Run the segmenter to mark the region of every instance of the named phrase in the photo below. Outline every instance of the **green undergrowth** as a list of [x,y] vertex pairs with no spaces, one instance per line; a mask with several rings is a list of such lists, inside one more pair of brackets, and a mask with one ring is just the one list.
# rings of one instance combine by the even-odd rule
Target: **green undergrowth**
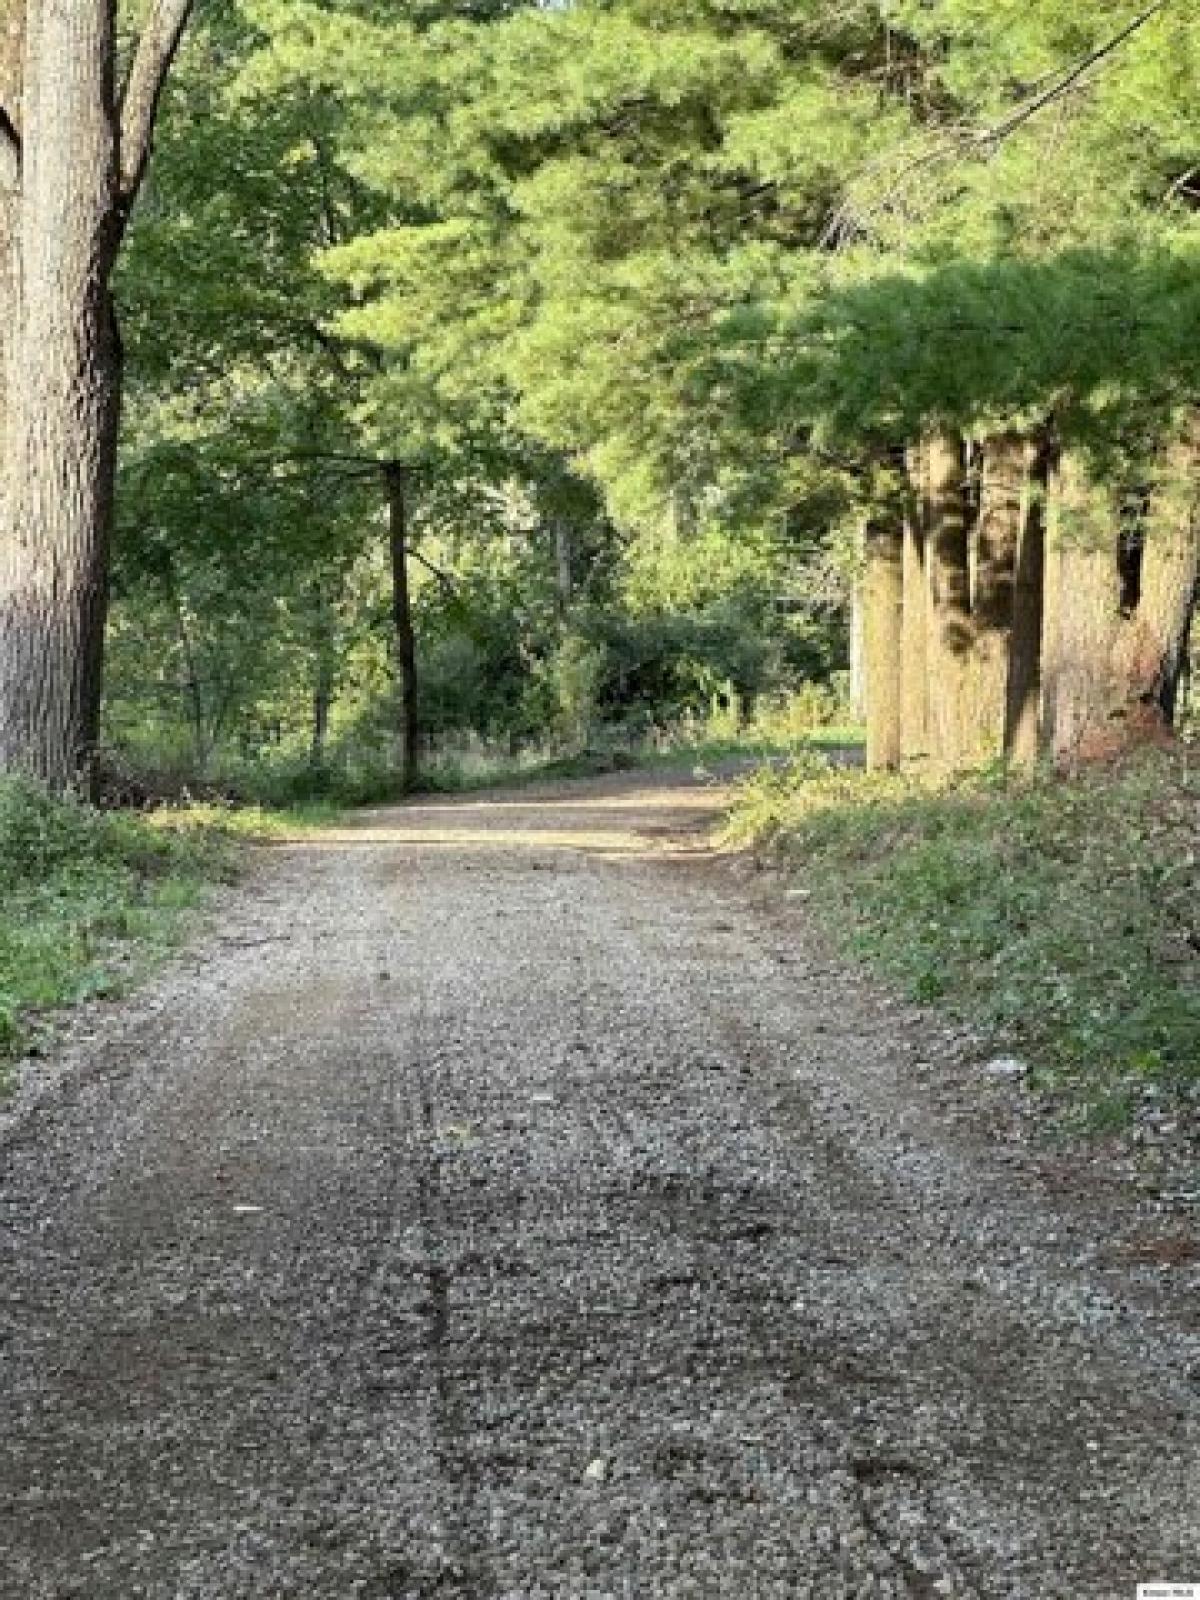
[[164,810],[145,815],[96,809],[73,800],[57,800],[32,782],[0,779],[0,1089],[4,1060],[38,1047],[56,1010],[90,999],[118,995],[180,938],[190,913],[201,904],[211,886],[235,875],[244,840],[263,839],[313,820],[210,808]]
[[1121,1127],[1143,1098],[1165,1094],[1200,1106],[1200,760],[1187,746],[1070,777],[986,773],[945,781],[834,770],[812,755],[779,770],[764,770],[741,785],[729,826],[729,840],[768,850],[803,875],[814,907],[843,947],[900,983],[915,1000],[941,1006],[1028,1056],[1033,1084],[1060,1100],[1064,1115],[1096,1128]]

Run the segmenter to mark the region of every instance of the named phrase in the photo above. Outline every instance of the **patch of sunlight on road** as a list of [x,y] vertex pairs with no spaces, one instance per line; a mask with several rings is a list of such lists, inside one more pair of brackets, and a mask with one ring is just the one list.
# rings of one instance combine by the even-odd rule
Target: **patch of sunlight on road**
[[575,797],[471,798],[450,797],[415,804],[364,810],[301,841],[309,848],[382,845],[434,850],[511,851],[563,850],[607,857],[634,857],[707,851],[709,826],[728,804],[726,791],[682,786],[631,790]]
[[496,829],[450,830],[359,827],[350,830],[325,832],[319,840],[303,841],[318,847],[375,844],[421,848],[440,848],[505,851],[510,850],[564,849],[596,854],[617,855],[654,854],[671,847],[667,841],[656,842],[642,834],[615,830],[593,831],[586,830],[558,831],[536,829],[506,830]]

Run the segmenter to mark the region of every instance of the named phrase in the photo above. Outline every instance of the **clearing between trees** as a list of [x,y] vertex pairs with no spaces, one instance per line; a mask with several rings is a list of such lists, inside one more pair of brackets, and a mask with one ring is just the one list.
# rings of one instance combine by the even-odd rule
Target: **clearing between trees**
[[1139,1581],[1200,1572],[1200,1358],[1194,1241],[1157,1198],[1132,1196],[1100,1163],[1005,1135],[1010,1084],[986,1076],[951,1037],[832,958],[805,905],[710,846],[709,826],[728,796],[678,775],[623,775],[362,812],[340,827],[264,854],[250,892],[233,896],[213,932],[131,1005],[83,1022],[62,1057],[26,1070],[0,1122],[0,1336],[5,1427],[0,1442],[0,1568],[6,1597],[169,1600],[586,1596],[1129,1597]]

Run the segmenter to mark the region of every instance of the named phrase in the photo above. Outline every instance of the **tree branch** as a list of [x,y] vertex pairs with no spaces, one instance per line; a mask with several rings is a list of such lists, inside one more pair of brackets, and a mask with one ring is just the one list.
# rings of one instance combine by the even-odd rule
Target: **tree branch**
[[1066,93],[1093,67],[1113,53],[1130,37],[1166,7],[1170,0],[1156,1],[1128,23],[1125,27],[1080,61],[1047,89],[995,126],[977,135],[980,144],[998,144],[1035,115]]
[[12,119],[4,107],[0,105],[0,196],[13,193],[20,185],[22,158],[21,140]]
[[1172,0],[1155,0],[1125,26],[1059,76],[1052,83],[989,128],[952,130],[945,138],[919,152],[892,175],[886,191],[858,208],[852,195],[847,195],[834,211],[821,235],[821,247],[836,246],[851,238],[865,234],[868,222],[895,202],[910,177],[923,170],[964,154],[987,152],[992,154],[1015,132],[1045,109],[1076,89],[1091,70],[1111,55],[1170,4]]
[[455,598],[457,594],[457,586],[455,580],[447,573],[431,561],[419,550],[409,545],[408,554],[422,564],[438,581],[447,595],[451,598]]
[[153,0],[121,98],[120,117],[120,200],[123,213],[127,217],[136,199],[148,164],[161,95],[194,5],[194,0]]

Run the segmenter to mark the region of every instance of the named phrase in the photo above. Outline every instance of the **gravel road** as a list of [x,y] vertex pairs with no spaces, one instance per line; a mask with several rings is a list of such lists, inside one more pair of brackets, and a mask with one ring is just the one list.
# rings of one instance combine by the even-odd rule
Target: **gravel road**
[[685,780],[620,777],[366,813],[331,834],[269,851],[206,935],[135,1000],[79,1025],[57,1059],[31,1068],[0,1118],[0,1587],[4,1600],[380,1600],[774,1596],[1132,1600],[1138,1580],[1200,1581],[1200,1275],[1177,1223],[1114,1194],[1066,1153],[1046,1162],[996,1140],[964,1102],[1020,1092],[948,1057],[936,1025],[835,963],[808,924],[803,900],[710,851],[706,828],[722,796]]

